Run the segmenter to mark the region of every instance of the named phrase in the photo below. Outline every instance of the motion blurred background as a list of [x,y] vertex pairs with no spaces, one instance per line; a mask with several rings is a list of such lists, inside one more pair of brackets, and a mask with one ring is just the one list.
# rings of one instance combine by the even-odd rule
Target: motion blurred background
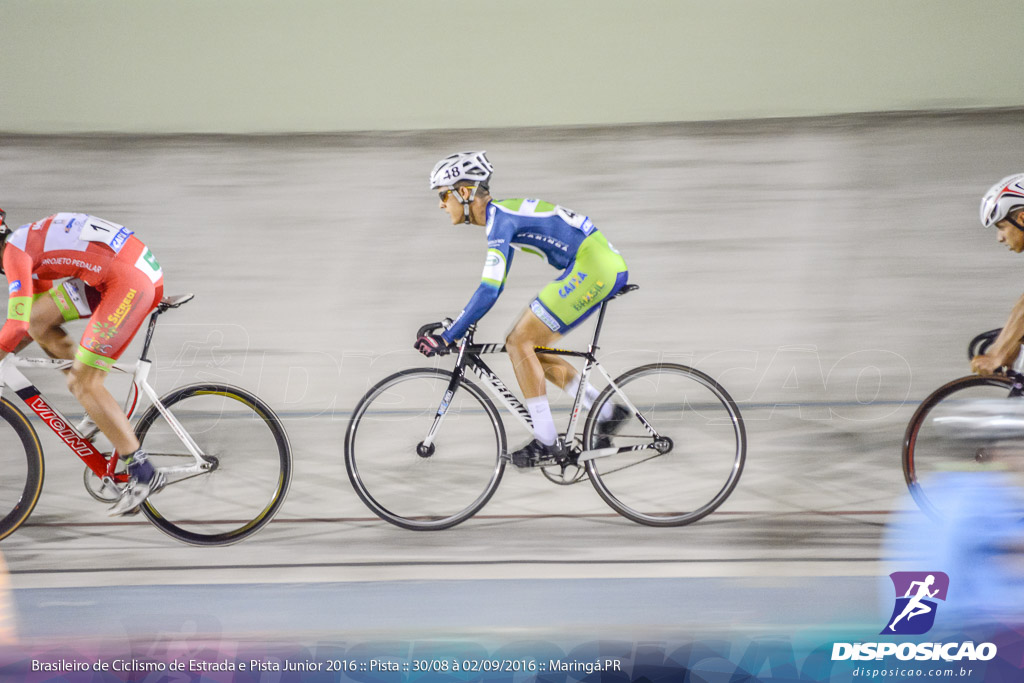
[[[881,551],[885,525],[893,513],[908,508],[899,460],[901,435],[915,404],[939,384],[968,371],[963,347],[975,333],[1001,325],[1021,290],[1020,267],[977,222],[977,201],[990,184],[1024,166],[1024,65],[1018,50],[1024,7],[1018,0],[809,0],[473,2],[153,1],[4,0],[0,5],[0,202],[14,227],[62,209],[92,213],[135,229],[164,265],[167,293],[196,292],[196,301],[163,320],[157,339],[156,388],[214,377],[255,390],[285,418],[297,460],[292,492],[277,522],[239,547],[204,550],[177,546],[143,522],[111,522],[81,488],[81,466],[46,433],[48,480],[30,522],[4,542],[23,639],[198,632],[291,638],[307,633],[485,633],[500,640],[518,629],[635,634],[851,623],[879,627],[891,608],[891,595],[875,595],[896,558]],[[716,377],[740,403],[749,434],[748,463],[738,488],[719,512],[689,529],[646,529],[614,516],[589,487],[553,487],[537,473],[508,477],[482,515],[451,531],[425,535],[400,531],[372,518],[353,493],[344,472],[342,445],[348,413],[367,388],[395,369],[424,364],[410,346],[421,323],[457,314],[475,288],[486,246],[477,228],[449,226],[426,182],[434,161],[461,149],[485,149],[496,168],[491,190],[499,197],[537,196],[587,214],[624,255],[640,291],[612,308],[601,346],[612,374],[658,358],[693,364]],[[477,338],[499,340],[519,311],[555,273],[538,260],[520,258]],[[174,607],[109,620],[101,587],[122,584]],[[39,378],[69,414],[77,409],[59,379]],[[339,600],[330,617],[310,624],[302,606]],[[244,599],[256,583],[268,600],[289,596],[270,611]],[[488,601],[496,590],[512,596],[505,605]]]

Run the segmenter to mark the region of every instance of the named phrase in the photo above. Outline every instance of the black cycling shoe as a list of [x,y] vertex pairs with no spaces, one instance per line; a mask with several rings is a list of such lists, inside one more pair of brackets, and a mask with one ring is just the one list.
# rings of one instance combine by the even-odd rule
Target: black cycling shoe
[[511,454],[511,460],[513,465],[520,468],[526,468],[553,465],[566,453],[559,440],[549,446],[541,443],[536,439],[532,439],[527,445]]
[[596,431],[597,435],[595,439],[595,448],[607,448],[612,446],[612,437],[620,431],[623,426],[628,422],[633,415],[629,409],[624,406],[616,403],[612,408],[612,415],[606,420],[598,420]]

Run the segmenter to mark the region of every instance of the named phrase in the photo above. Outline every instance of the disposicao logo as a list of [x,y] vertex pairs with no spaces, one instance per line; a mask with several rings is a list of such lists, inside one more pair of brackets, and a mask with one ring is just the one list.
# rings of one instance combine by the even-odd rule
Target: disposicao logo
[[949,578],[944,572],[895,572],[889,575],[894,585],[896,598],[894,608],[885,628],[879,633],[883,635],[920,635],[928,632],[934,624],[938,605],[937,600],[945,601],[949,585]]
[[[919,635],[927,633],[934,625],[938,608],[938,601],[945,602],[949,586],[949,578],[944,572],[895,572],[890,575],[895,591],[894,608],[880,635]],[[935,661],[989,661],[997,655],[997,645],[987,642],[976,644],[972,641],[959,642],[901,642],[833,643],[832,661],[849,660],[881,660],[891,656],[900,660]]]

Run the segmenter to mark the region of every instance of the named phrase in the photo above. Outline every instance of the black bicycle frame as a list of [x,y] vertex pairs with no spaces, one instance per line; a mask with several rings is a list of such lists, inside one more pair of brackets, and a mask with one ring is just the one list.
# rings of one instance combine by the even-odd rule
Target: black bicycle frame
[[[460,344],[453,374],[437,411],[434,422],[423,444],[430,446],[456,391],[464,379],[467,367],[494,389],[505,401],[508,407],[532,430],[532,420],[525,406],[480,356],[484,354],[508,352],[505,344],[474,344],[473,339],[476,325],[471,325]],[[593,338],[586,352],[536,346],[536,353],[541,354],[582,358],[585,362],[580,375],[580,384],[574,400],[566,436],[567,442],[575,431],[587,381],[591,371],[597,367],[654,440],[661,437],[640,412],[617,387],[598,362],[595,353],[606,312],[607,300],[601,304]],[[622,447],[612,447],[580,452],[583,460],[627,452],[654,448],[653,443]]]

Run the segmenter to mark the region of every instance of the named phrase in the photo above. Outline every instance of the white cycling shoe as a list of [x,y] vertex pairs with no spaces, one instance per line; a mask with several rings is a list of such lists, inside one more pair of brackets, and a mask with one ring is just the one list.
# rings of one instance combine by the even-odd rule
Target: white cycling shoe
[[131,477],[118,499],[108,510],[108,516],[120,516],[135,513],[140,505],[151,495],[159,491],[164,485],[166,481],[163,472],[156,470],[148,460],[147,454],[140,450],[128,458],[127,472]]

